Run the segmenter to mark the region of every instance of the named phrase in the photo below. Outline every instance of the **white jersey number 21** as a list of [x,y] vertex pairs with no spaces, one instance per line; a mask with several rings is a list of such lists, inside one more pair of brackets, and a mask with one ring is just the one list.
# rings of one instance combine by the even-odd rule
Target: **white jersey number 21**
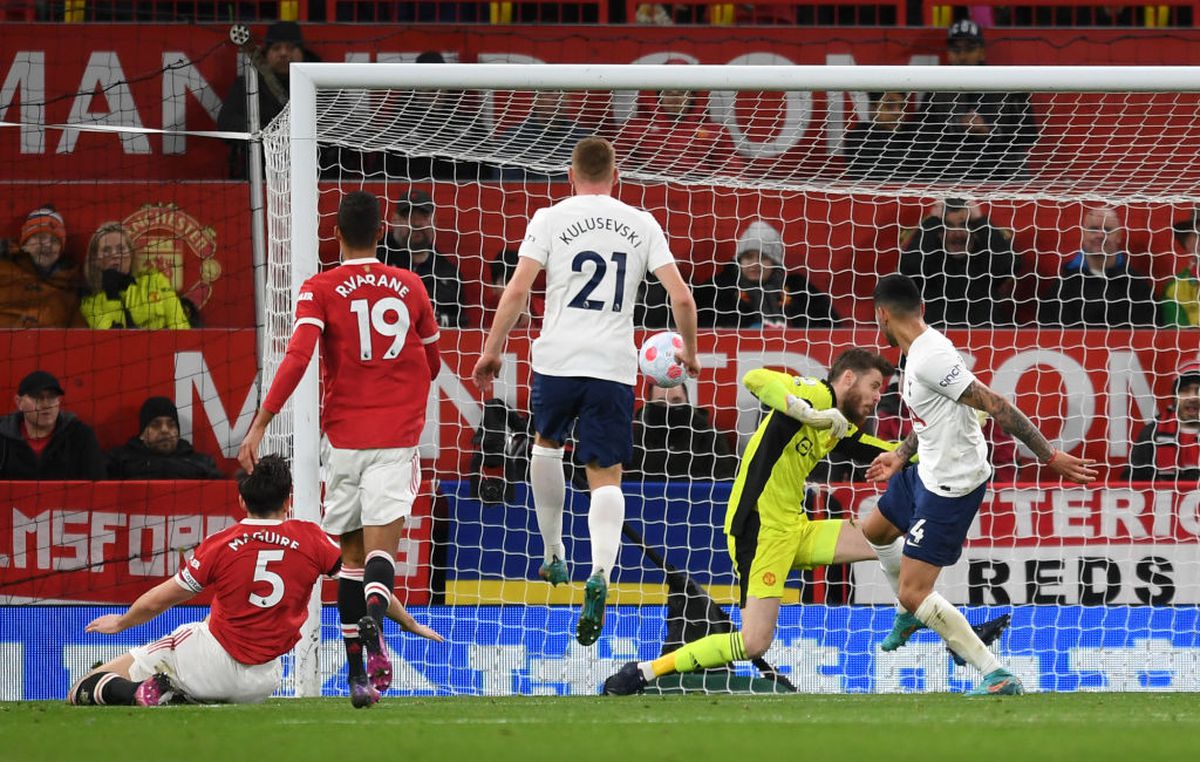
[[[567,305],[573,308],[598,311],[606,309],[604,301],[589,298],[594,290],[599,286],[604,279],[608,269],[608,263],[601,254],[594,251],[582,251],[576,254],[572,262],[572,270],[581,274],[589,263],[593,266],[591,277]],[[616,269],[616,280],[612,310],[619,313],[623,307],[627,253],[613,252],[610,258]]]

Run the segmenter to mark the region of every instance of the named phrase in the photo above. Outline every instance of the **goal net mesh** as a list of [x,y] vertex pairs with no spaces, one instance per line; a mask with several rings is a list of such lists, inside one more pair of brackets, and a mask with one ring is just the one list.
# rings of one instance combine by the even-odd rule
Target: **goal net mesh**
[[[422,272],[442,324],[442,359],[421,448],[428,494],[399,551],[398,595],[448,639],[443,645],[389,632],[398,663],[396,689],[409,693],[596,693],[603,679],[629,660],[654,657],[684,640],[738,625],[738,584],[722,527],[741,452],[765,413],[739,380],[757,366],[820,379],[839,352],[856,345],[880,350],[897,362],[875,328],[871,292],[880,275],[905,271],[923,287],[928,321],[951,336],[978,378],[1014,402],[1063,450],[1097,459],[1104,481],[1088,489],[1064,485],[992,422],[985,427],[995,474],[960,561],[943,572],[938,588],[975,623],[1009,613],[1013,624],[992,649],[1033,690],[1200,690],[1200,561],[1197,556],[1200,431],[1196,260],[1200,130],[1196,93],[996,93],[463,90],[319,90],[317,99],[319,267],[335,266],[334,214],[343,193],[365,187],[383,198],[389,225],[380,256]],[[544,317],[538,289],[506,348],[495,401],[485,402],[469,378],[532,212],[571,195],[565,172],[576,140],[595,133],[613,140],[620,173],[616,196],[656,217],[699,304],[702,374],[669,400],[638,379],[633,458],[624,479],[627,528],[601,640],[589,648],[574,642],[574,627],[590,562],[583,469],[567,454],[566,544],[572,584],[553,588],[536,577],[543,553],[527,482],[530,345]],[[874,560],[792,572],[767,666],[806,692],[963,690],[977,680],[927,631],[893,654],[878,650],[893,618],[892,595]],[[267,131],[269,250],[264,389],[286,347],[294,311],[289,120],[301,117],[286,111]],[[864,466],[835,456],[815,471],[794,506],[811,520],[864,518],[882,490],[863,481]],[[901,369],[864,427],[885,439],[903,438],[912,421],[897,392]],[[761,668],[743,663],[671,684],[709,690],[764,689]],[[672,326],[664,290],[650,281],[637,294],[638,338]],[[326,692],[345,690],[335,614],[325,611],[321,670]],[[263,450],[289,451],[294,432],[287,414],[280,416]]]

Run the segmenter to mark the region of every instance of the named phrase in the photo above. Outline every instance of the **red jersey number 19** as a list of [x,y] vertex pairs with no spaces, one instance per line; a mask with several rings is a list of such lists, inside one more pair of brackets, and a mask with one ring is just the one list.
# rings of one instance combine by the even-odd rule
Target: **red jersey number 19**
[[367,361],[373,359],[373,333],[393,338],[393,342],[380,359],[388,360],[396,358],[403,350],[411,322],[407,305],[401,299],[394,297],[386,297],[376,301],[372,307],[366,299],[358,299],[350,302],[350,309],[357,316],[360,346],[360,360]]

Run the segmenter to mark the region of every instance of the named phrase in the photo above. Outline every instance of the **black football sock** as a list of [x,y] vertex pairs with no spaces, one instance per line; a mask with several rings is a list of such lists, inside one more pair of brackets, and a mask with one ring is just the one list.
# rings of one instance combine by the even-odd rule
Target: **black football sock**
[[374,550],[367,555],[363,578],[363,586],[367,611],[379,626],[382,633],[382,623],[391,601],[395,575],[395,564],[392,555],[386,551]]
[[359,637],[358,622],[367,613],[363,590],[363,569],[353,568],[343,566],[339,574],[338,591],[338,604],[339,616],[347,657],[348,676],[351,680],[357,677],[365,677],[362,642]]
[[122,677],[114,672],[100,672],[87,676],[77,684],[69,697],[70,703],[81,706],[104,705],[135,705],[134,697],[139,683]]

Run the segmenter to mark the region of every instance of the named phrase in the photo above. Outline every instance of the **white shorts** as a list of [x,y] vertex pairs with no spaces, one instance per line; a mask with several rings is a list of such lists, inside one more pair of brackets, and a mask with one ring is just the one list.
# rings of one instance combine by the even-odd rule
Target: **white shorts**
[[270,696],[279,686],[282,674],[279,658],[260,665],[245,665],[232,658],[211,634],[206,622],[195,622],[179,626],[172,633],[149,644],[129,650],[134,662],[129,669],[131,681],[140,682],[159,672],[168,674],[178,687],[191,697],[203,702],[258,703]]
[[421,481],[420,465],[416,447],[359,450],[334,448],[324,436],[322,442],[322,458],[326,471],[322,527],[328,534],[339,535],[369,526],[385,526],[410,515]]

